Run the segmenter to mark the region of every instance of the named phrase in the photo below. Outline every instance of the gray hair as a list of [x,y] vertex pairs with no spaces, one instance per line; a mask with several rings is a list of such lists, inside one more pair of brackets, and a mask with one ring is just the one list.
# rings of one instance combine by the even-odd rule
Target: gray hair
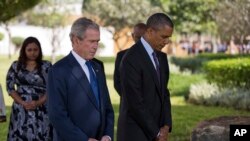
[[171,27],[172,28],[174,28],[174,24],[172,20],[171,20],[169,16],[163,13],[156,13],[152,15],[148,18],[146,25],[148,26],[146,27],[150,27],[156,29],[160,29],[162,26],[167,25]]
[[72,42],[73,36],[75,36],[82,40],[82,39],[86,38],[84,37],[85,35],[86,30],[92,28],[90,29],[94,29],[99,30],[99,25],[97,24],[93,21],[87,18],[84,17],[77,19],[73,24],[71,28],[71,31],[69,35]]

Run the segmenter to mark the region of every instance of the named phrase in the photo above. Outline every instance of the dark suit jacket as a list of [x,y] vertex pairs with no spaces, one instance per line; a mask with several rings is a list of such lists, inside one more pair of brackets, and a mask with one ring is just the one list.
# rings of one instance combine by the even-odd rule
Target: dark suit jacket
[[117,56],[115,62],[114,78],[114,87],[118,94],[121,96],[121,83],[119,69],[122,59],[124,55],[127,51],[129,49],[124,49],[126,50],[123,50],[117,53]]
[[93,61],[92,62],[95,73],[97,77],[100,94],[100,107],[97,106],[97,103],[86,75],[79,64],[71,53],[53,65],[49,72],[47,90],[48,88],[48,100],[49,118],[55,129],[57,134],[58,141],[86,141],[90,138],[95,138],[99,140],[104,135],[108,135],[113,139],[114,118],[114,114],[112,106],[110,100],[109,94],[103,70],[99,64]]
[[170,96],[167,87],[169,76],[169,69],[166,54],[158,51],[157,54],[159,59],[160,67],[161,83],[159,83],[156,72],[154,66],[142,44],[140,40],[128,50],[124,57],[121,65],[120,70],[122,89],[122,97],[120,113],[118,121],[117,141],[153,141],[157,136],[159,132],[161,127],[165,125],[172,126],[171,111]]
[[102,61],[95,58],[91,59],[95,62],[97,62],[100,66],[101,64],[101,66],[104,71],[104,65]]

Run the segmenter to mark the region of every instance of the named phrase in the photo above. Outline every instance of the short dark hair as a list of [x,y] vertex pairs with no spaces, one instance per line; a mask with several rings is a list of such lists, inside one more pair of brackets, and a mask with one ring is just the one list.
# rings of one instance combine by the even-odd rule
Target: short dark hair
[[150,28],[158,29],[163,26],[166,25],[171,26],[169,27],[174,28],[174,24],[170,17],[167,15],[163,13],[156,13],[152,15],[148,18],[148,19],[146,23],[147,27],[152,27]]
[[140,41],[141,36],[143,36],[145,32],[147,29],[147,28],[146,24],[142,23],[138,23],[135,25],[134,26],[132,34],[133,39],[136,43],[139,39]]
[[134,28],[138,28],[144,30],[146,30],[147,27],[145,23],[138,23],[134,25]]

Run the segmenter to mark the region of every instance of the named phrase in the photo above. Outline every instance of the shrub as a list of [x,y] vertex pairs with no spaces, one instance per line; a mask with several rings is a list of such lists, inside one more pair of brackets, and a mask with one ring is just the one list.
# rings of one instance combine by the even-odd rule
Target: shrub
[[216,54],[208,53],[204,53],[196,56],[188,57],[172,57],[170,60],[172,63],[178,66],[179,66],[181,71],[188,70],[192,71],[192,73],[195,73],[203,71],[202,68],[203,64],[209,61],[216,60],[225,59],[238,58],[242,58],[249,57],[249,55],[242,54],[234,55],[218,53]]
[[171,63],[172,63],[178,66],[179,66],[181,72],[182,71],[186,71],[188,70],[192,72],[193,73],[201,71],[199,69],[202,65],[203,60],[198,59],[200,58],[190,57],[181,58],[175,57],[173,57],[170,59]]
[[[190,86],[190,93],[188,98],[188,102],[196,104],[209,105],[216,105],[217,101],[217,99],[215,97],[219,95],[218,94],[219,88],[214,84],[209,84],[206,82],[205,82],[198,84],[194,84]],[[209,101],[207,100],[212,98],[210,97],[214,97],[214,98],[213,101]]]
[[250,58],[240,58],[238,59],[232,59],[216,61],[211,61],[205,64],[204,63],[204,68],[206,75],[206,77],[209,82],[213,82],[218,84],[219,86],[224,87],[233,87],[250,88]]
[[238,109],[250,110],[250,93],[249,89],[241,88],[221,88],[217,86],[217,85],[213,83],[209,84],[205,82],[205,83],[191,85],[189,97],[188,102],[195,104],[203,105],[218,106],[232,107]]
[[12,37],[11,40],[13,44],[14,44],[17,49],[20,48],[24,40],[24,38],[23,37],[15,36],[17,37]]

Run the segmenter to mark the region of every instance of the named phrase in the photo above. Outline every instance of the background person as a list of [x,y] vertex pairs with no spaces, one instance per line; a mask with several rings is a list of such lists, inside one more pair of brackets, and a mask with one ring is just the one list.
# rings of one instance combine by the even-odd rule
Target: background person
[[42,60],[42,51],[40,43],[35,37],[29,37],[24,40],[21,48],[20,53],[18,60],[13,62],[8,71],[6,80],[7,90],[9,94],[14,100],[11,113],[10,120],[8,135],[7,140],[10,141],[19,141],[17,140],[26,141],[32,141],[36,140],[51,141],[52,139],[52,127],[50,124],[48,119],[47,108],[45,104],[47,98],[46,89],[47,74],[50,67],[51,67],[51,63],[47,61]]
[[[126,50],[123,50],[117,53],[117,56],[115,62],[114,79],[114,87],[118,94],[121,96],[121,82],[120,78],[119,69],[121,62],[122,58],[128,49],[124,49]],[[141,36],[145,33],[147,26],[146,28],[146,24],[142,23],[140,23],[136,24],[133,28],[132,35],[132,37],[135,43],[139,40],[140,40]]]
[[0,123],[3,122],[7,121],[6,120],[6,109],[4,100],[2,88],[1,83],[0,86]]

